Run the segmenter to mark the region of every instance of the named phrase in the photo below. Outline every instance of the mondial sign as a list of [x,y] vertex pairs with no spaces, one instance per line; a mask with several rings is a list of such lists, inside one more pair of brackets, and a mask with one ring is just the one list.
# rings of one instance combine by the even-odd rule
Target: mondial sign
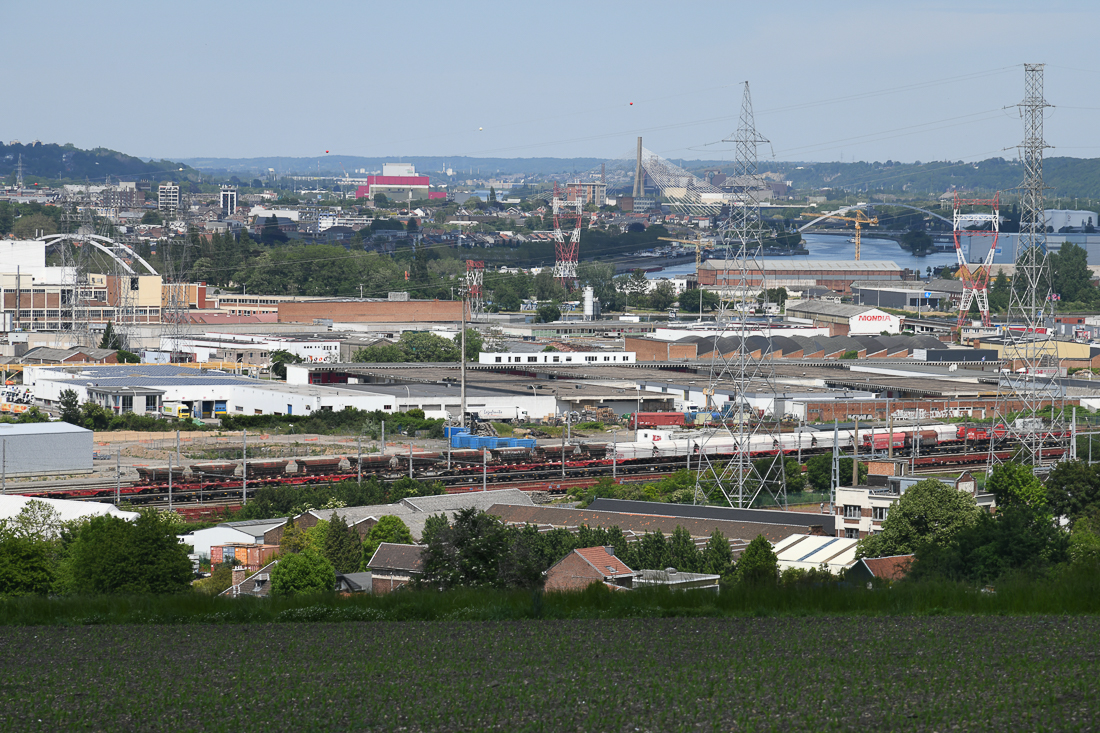
[[857,334],[876,334],[886,331],[896,334],[900,329],[900,319],[896,316],[875,310],[871,310],[853,317],[849,321],[849,332]]

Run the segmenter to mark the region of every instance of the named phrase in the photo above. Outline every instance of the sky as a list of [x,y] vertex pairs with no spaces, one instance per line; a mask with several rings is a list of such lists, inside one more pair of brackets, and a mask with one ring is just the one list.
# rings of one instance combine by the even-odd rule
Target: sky
[[58,0],[50,3],[22,3],[5,8],[5,68],[0,77],[4,113],[0,118],[0,138],[106,147],[135,155],[160,158],[353,155],[362,156],[591,157],[612,160],[630,156],[640,134],[646,148],[672,159],[729,160],[745,83],[749,82],[762,160],[793,161],[976,160],[1014,156],[1023,133],[1018,104],[1024,95],[1024,63],[1045,63],[1047,156],[1100,157],[1099,55],[1100,5],[1093,0],[908,2],[665,2],[603,0],[532,2],[289,2],[285,0],[168,3]]

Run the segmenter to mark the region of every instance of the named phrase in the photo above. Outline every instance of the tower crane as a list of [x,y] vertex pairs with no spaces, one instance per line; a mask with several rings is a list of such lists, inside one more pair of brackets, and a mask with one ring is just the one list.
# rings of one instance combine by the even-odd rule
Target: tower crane
[[701,252],[703,244],[702,240],[688,240],[666,237],[658,237],[658,240],[675,242],[685,244],[691,244],[695,246],[696,254],[696,261],[697,273],[701,262]]
[[702,295],[703,288],[699,282],[699,269],[701,264],[702,240],[688,240],[665,237],[658,237],[658,240],[676,242],[686,244],[694,244],[696,252],[696,286],[699,291],[700,300],[699,301],[699,320],[701,323],[703,310]]
[[855,261],[860,261],[861,224],[876,225],[880,222],[877,217],[868,217],[861,209],[850,209],[855,212],[855,216],[844,216],[837,214],[829,214],[823,215],[816,213],[803,213],[802,216],[816,219],[827,218],[853,222],[855,223]]

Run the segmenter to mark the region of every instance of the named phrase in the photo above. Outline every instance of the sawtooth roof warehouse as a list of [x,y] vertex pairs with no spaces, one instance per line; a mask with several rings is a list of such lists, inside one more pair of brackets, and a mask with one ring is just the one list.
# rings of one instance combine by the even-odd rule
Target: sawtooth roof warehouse
[[786,309],[786,320],[790,322],[807,322],[817,326],[829,328],[829,336],[860,335],[876,335],[885,331],[891,334],[899,334],[901,327],[901,318],[872,307],[815,301],[788,302]]

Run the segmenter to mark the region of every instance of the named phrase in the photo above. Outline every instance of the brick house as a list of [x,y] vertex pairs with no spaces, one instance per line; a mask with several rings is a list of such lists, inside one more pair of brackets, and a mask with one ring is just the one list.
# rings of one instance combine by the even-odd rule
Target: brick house
[[407,545],[388,543],[381,543],[367,564],[367,568],[372,574],[372,593],[380,594],[391,592],[406,585],[423,573],[423,563],[422,554],[424,547],[420,545]]
[[548,591],[558,591],[581,590],[594,583],[604,583],[614,588],[625,589],[632,589],[635,579],[640,576],[614,555],[614,547],[600,547],[576,549],[545,572],[546,579],[544,588]]
[[268,597],[271,591],[270,576],[273,569],[278,562],[276,559],[254,573],[244,568],[233,568],[232,585],[219,595],[231,597],[246,596]]
[[854,582],[869,582],[875,579],[891,581],[900,580],[906,576],[915,557],[911,554],[874,558],[864,558],[857,561],[848,571],[848,579]]

